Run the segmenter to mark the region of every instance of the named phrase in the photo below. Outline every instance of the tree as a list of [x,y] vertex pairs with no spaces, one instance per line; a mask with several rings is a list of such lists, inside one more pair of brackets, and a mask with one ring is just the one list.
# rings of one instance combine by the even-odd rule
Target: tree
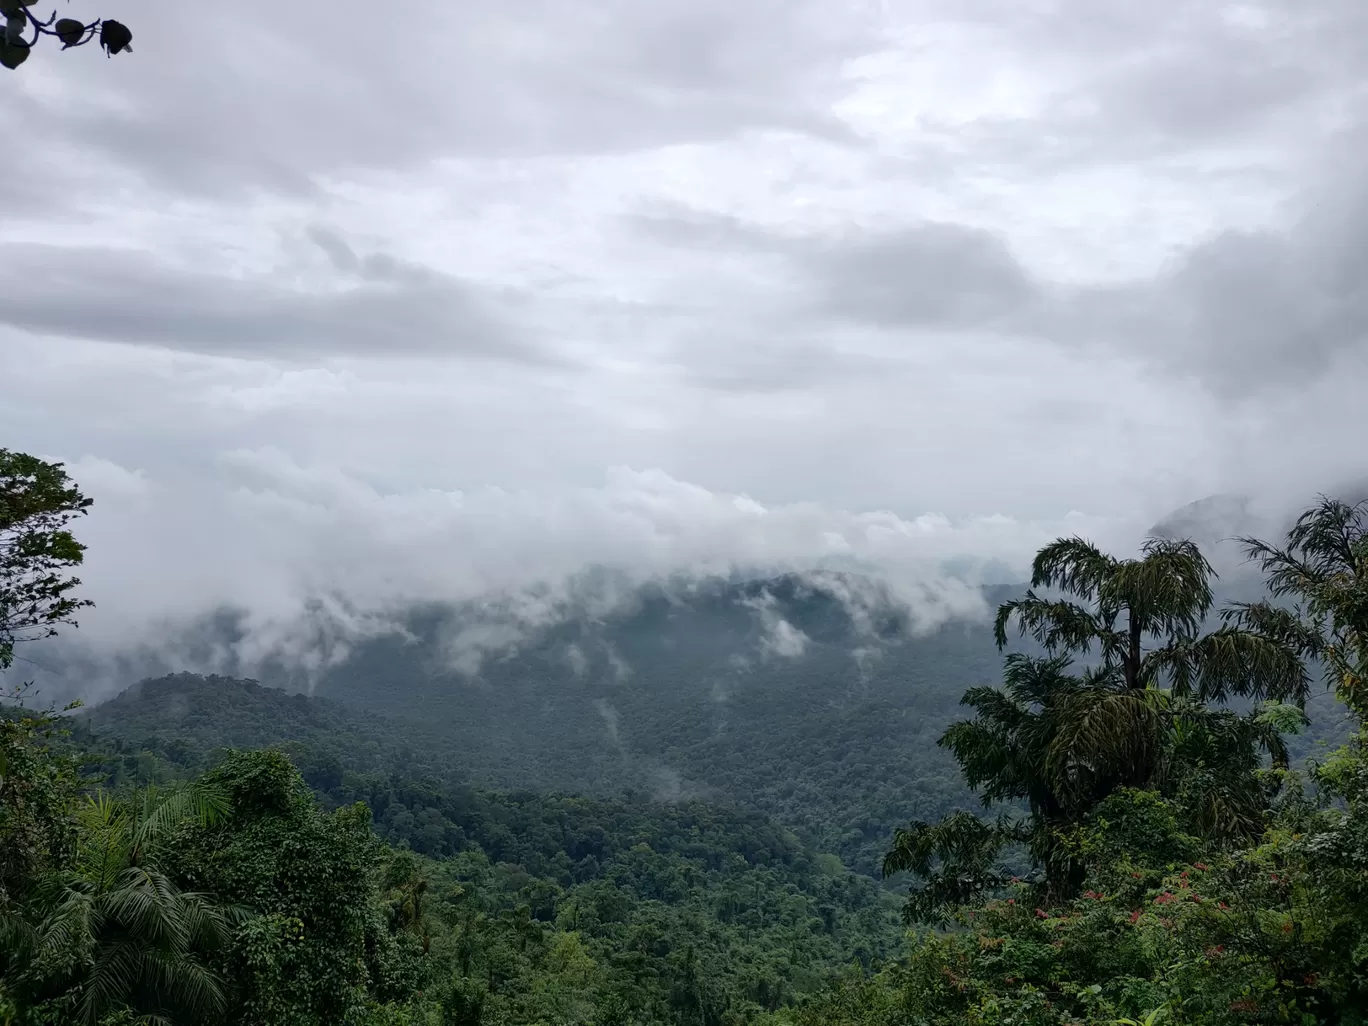
[[[1228,621],[1216,630],[1203,632],[1211,610],[1213,570],[1192,541],[1150,539],[1138,559],[1116,560],[1079,538],[1061,539],[1041,550],[1034,561],[1031,591],[999,609],[995,625],[996,643],[1004,648],[1012,620],[1057,659],[1039,665],[1050,672],[1029,675],[1029,686],[1013,681],[1010,659],[1007,692],[995,698],[977,689],[965,697],[981,711],[977,724],[957,724],[946,733],[945,743],[972,772],[971,785],[989,785],[995,765],[982,749],[985,742],[1011,740],[1016,732],[1029,736],[1034,762],[1005,765],[1014,787],[1049,787],[1067,818],[1074,821],[1118,787],[1162,787],[1173,778],[1184,749],[1174,731],[1184,728],[1188,753],[1197,737],[1213,744],[1232,735],[1226,720],[1213,720],[1207,706],[1236,697],[1303,706],[1310,681],[1298,647],[1252,623]],[[1276,758],[1286,759],[1275,732],[1258,732],[1252,720],[1243,737],[1262,742]],[[1091,656],[1096,649],[1097,660],[1078,676],[1063,673],[1070,659]],[[1063,600],[1040,597],[1036,588],[1053,588],[1067,596]],[[1014,699],[1018,710],[1008,715],[1004,699]]]
[[[1096,678],[1122,696],[1167,683],[1174,695],[1203,701],[1222,701],[1234,695],[1300,703],[1305,700],[1309,679],[1299,653],[1252,625],[1231,623],[1203,634],[1213,603],[1212,582],[1217,575],[1193,541],[1151,538],[1144,544],[1140,558],[1116,559],[1078,537],[1058,540],[1040,550],[1033,563],[1031,587],[1023,598],[1002,604],[995,620],[995,638],[1000,649],[1006,647],[1009,627],[1015,618],[1021,636],[1030,636],[1051,654],[1098,655]],[[1055,600],[1036,594],[1039,588],[1055,589],[1066,597]]]
[[409,932],[391,933],[390,912],[378,890],[383,849],[370,828],[370,811],[361,803],[323,814],[297,771],[280,752],[235,752],[201,779],[228,798],[230,817],[180,832],[167,859],[179,882],[253,912],[215,963],[232,982],[227,1020],[267,1026],[308,1026],[350,1022],[361,1010],[421,975],[422,940]]
[[20,1006],[46,1009],[65,1021],[97,1023],[109,1014],[127,1009],[166,1021],[201,1022],[219,1014],[224,1007],[223,981],[206,966],[206,957],[227,942],[235,913],[219,908],[207,895],[183,891],[163,872],[159,859],[166,836],[185,823],[214,824],[228,811],[225,796],[211,787],[194,784],[166,790],[149,788],[123,799],[101,792],[86,798],[79,811],[79,842],[71,865],[36,882],[21,911],[22,918],[9,920],[11,942],[21,955],[16,977]]
[[53,734],[58,733],[56,720],[50,715],[11,717],[0,714],[0,917],[10,910],[42,876],[64,867],[74,855],[77,841],[77,823],[73,811],[78,782],[77,758],[52,751]]
[[1268,578],[1269,591],[1274,598],[1299,600],[1291,609],[1268,602],[1237,604],[1227,614],[1234,623],[1281,639],[1285,645],[1322,662],[1327,680],[1345,704],[1361,718],[1368,716],[1368,576],[1368,500],[1354,505],[1324,497],[1297,519],[1281,548],[1249,537],[1241,539],[1251,560],[1257,561]]
[[58,19],[55,11],[45,20],[41,20],[30,10],[36,0],[0,0],[0,13],[5,19],[5,30],[0,39],[0,65],[14,70],[27,60],[32,49],[43,35],[53,37],[61,42],[63,50],[84,45],[97,38],[108,56],[125,51],[131,52],[132,33],[124,24],[111,19],[97,19],[89,23],[66,17]]
[[76,626],[75,613],[94,604],[71,594],[81,581],[67,571],[82,563],[86,547],[76,540],[67,526],[77,517],[85,515],[92,503],[71,481],[60,463],[49,463],[29,455],[0,448],[0,670],[12,665],[14,647],[18,642],[56,635],[58,624]]
[[[882,866],[886,875],[911,870],[925,879],[905,910],[911,919],[939,915],[1002,880],[992,863],[1006,844],[1023,841],[1043,877],[1045,900],[1066,899],[1077,887],[1083,872],[1060,843],[1060,836],[1120,787],[1187,795],[1195,828],[1216,839],[1257,836],[1268,796],[1257,775],[1260,749],[1285,766],[1287,757],[1279,730],[1296,724],[1309,681],[1298,646],[1250,619],[1203,632],[1213,604],[1211,566],[1192,542],[1151,538],[1138,558],[1118,560],[1078,537],[1047,544],[1035,557],[1030,591],[1000,607],[994,627],[999,648],[1006,647],[1011,623],[1045,649],[1044,657],[1009,654],[1002,688],[971,688],[961,700],[977,714],[948,728],[937,743],[953,752],[967,782],[985,804],[1024,803],[1028,818],[989,826],[957,813],[936,824],[916,823],[898,832]],[[1235,696],[1271,703],[1245,716],[1208,706]],[[1081,672],[1073,669],[1078,657],[1095,657]],[[1052,589],[1064,597],[1047,597],[1036,589]]]

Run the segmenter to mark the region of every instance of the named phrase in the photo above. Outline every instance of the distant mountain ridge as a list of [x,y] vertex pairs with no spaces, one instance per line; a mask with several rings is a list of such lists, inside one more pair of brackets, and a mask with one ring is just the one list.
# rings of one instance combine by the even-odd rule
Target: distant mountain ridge
[[[962,715],[959,699],[967,688],[1000,681],[1002,656],[992,641],[989,612],[1025,585],[997,585],[938,608],[934,596],[905,596],[876,578],[824,571],[759,578],[710,578],[656,582],[633,589],[597,585],[583,594],[551,594],[505,602],[414,606],[369,635],[351,639],[308,674],[280,657],[249,666],[229,660],[223,672],[291,692],[311,690],[335,728],[366,743],[364,716],[375,715],[388,736],[408,732],[435,770],[492,786],[597,793],[636,789],[667,799],[703,796],[736,799],[764,811],[865,872],[872,872],[895,825],[973,804],[950,757],[934,744],[945,726]],[[1196,538],[1239,529],[1248,506],[1236,497],[1214,496],[1177,511],[1156,525],[1156,532]],[[247,627],[225,613],[186,642],[186,652],[235,653]],[[307,727],[283,697],[270,697],[259,738],[288,740]],[[1243,579],[1222,585],[1222,598],[1238,597],[1259,582]],[[175,698],[169,691],[163,729],[175,732]]]

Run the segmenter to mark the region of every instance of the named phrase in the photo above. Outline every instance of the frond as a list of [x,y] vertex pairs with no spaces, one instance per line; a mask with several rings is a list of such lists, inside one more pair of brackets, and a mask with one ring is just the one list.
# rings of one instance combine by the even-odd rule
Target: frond
[[1191,646],[1197,670],[1197,695],[1204,700],[1221,702],[1232,696],[1238,696],[1304,703],[1310,687],[1310,676],[1298,651],[1278,638],[1236,626],[1226,625],[1193,641]]
[[31,924],[19,916],[11,912],[0,913],[0,950],[13,955],[21,955],[33,951],[39,946],[40,938],[38,930]]
[[1323,653],[1325,642],[1320,632],[1304,618],[1300,610],[1284,608],[1267,602],[1252,603],[1232,603],[1221,611],[1222,620],[1227,624],[1272,640],[1305,659],[1319,659]]
[[1087,801],[1099,785],[1111,780],[1144,783],[1130,778],[1144,774],[1158,745],[1161,697],[1154,690],[1126,690],[1117,692],[1096,692],[1078,696],[1060,718],[1058,733],[1049,748],[1044,767],[1053,789],[1071,804]]
[[1041,598],[1031,590],[1023,598],[1005,603],[999,607],[994,626],[995,641],[1001,650],[1008,642],[1007,627],[1015,616],[1020,636],[1029,636],[1051,652],[1062,650],[1086,653],[1095,644],[1115,644],[1117,639],[1109,637],[1116,632],[1108,630],[1093,613],[1079,605],[1065,601],[1052,601]]
[[1139,618],[1145,631],[1167,634],[1191,634],[1199,630],[1214,601],[1211,583],[1217,574],[1192,541],[1150,538],[1143,547],[1143,559],[1122,561],[1101,588],[1100,597],[1116,605],[1129,608],[1132,616]]
[[1023,796],[1024,778],[1018,766],[1018,749],[1010,732],[998,729],[979,721],[960,721],[947,728],[938,741],[939,746],[949,749],[961,767],[961,772],[970,788],[976,790],[986,785],[984,800],[991,801]]
[[225,1001],[223,991],[217,976],[194,959],[181,954],[150,951],[144,967],[147,976],[158,992],[171,1004],[193,1014],[196,1021],[215,1016],[224,1009]]
[[1018,653],[1008,654],[1005,660],[1003,678],[1003,691],[1015,701],[1025,706],[1049,704],[1055,696],[1076,686],[1079,678],[1073,677],[1066,672],[1072,664],[1072,657],[1067,655],[1039,658]]
[[102,909],[112,922],[116,923],[129,935],[152,947],[187,948],[190,942],[179,892],[165,877],[144,867],[130,867],[121,876],[118,887],[100,896],[99,901]]
[[143,976],[145,959],[142,951],[134,944],[124,941],[104,945],[85,982],[81,1004],[82,1019],[88,1023],[95,1023],[109,1010],[126,1004],[132,989]]
[[959,704],[973,708],[979,718],[994,723],[1002,729],[1010,729],[1018,724],[1029,714],[1028,710],[999,688],[980,686],[966,690]]
[[1368,534],[1368,501],[1353,505],[1321,495],[1316,505],[1301,514],[1287,536],[1287,546],[1280,548],[1251,537],[1241,537],[1247,557],[1258,564],[1266,576],[1270,590],[1276,596],[1298,593],[1309,593],[1339,574],[1354,574],[1357,564],[1357,548]]
[[1266,725],[1279,734],[1299,734],[1311,723],[1304,710],[1294,705],[1268,701],[1261,706],[1255,717],[1255,722]]
[[141,853],[172,829],[184,823],[194,823],[201,826],[212,826],[228,815],[231,805],[228,795],[219,788],[201,781],[194,782],[166,791],[153,788],[144,789],[140,797],[140,809],[132,836],[132,847],[135,853]]
[[1013,837],[968,812],[956,811],[935,824],[916,822],[896,832],[893,846],[883,860],[882,873],[886,877],[909,871],[923,879],[922,886],[911,891],[903,913],[906,922],[944,920],[955,908],[983,897],[984,893],[1005,883],[1004,875],[995,863],[1003,848]]
[[127,863],[131,820],[126,805],[103,791],[89,797],[79,813],[83,829],[77,863],[79,871],[100,891],[113,887],[117,875]]
[[68,880],[62,888],[55,903],[52,897],[40,898],[43,903],[55,905],[37,928],[38,950],[42,953],[56,953],[66,951],[84,951],[94,944],[95,935],[103,919],[93,905],[93,897],[88,886],[82,880]]
[[1078,536],[1061,538],[1039,550],[1033,562],[1031,584],[1033,588],[1047,587],[1054,588],[1080,598],[1090,599],[1097,596],[1105,583],[1115,572],[1119,561],[1100,550],[1092,543]]

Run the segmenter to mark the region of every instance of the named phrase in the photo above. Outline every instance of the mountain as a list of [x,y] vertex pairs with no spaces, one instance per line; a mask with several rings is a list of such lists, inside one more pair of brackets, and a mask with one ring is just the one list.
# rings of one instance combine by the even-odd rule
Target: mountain
[[1267,524],[1251,510],[1251,500],[1245,496],[1223,493],[1205,497],[1171,512],[1149,529],[1149,535],[1162,538],[1183,538],[1196,542],[1204,551],[1237,537],[1260,534]]
[[[180,674],[142,682],[77,719],[70,736],[89,774],[111,786],[190,779],[225,763],[223,748],[280,747],[290,756],[325,811],[366,803],[376,831],[393,848],[383,856],[391,915],[408,906],[403,928],[423,937],[422,949],[435,965],[430,979],[405,975],[432,998],[470,1009],[450,995],[474,993],[481,1015],[447,1015],[454,1022],[754,1022],[764,1012],[809,999],[855,962],[866,968],[897,953],[903,935],[896,896],[808,846],[773,820],[736,802],[658,801],[643,793],[596,797],[481,789],[462,782],[449,764],[450,743],[426,726],[229,678]],[[266,889],[277,902],[300,881],[275,877]]]
[[[865,872],[873,872],[896,825],[972,804],[952,761],[934,742],[959,712],[959,699],[966,687],[997,681],[1001,663],[984,620],[954,619],[929,632],[916,632],[909,609],[879,583],[847,575],[794,575],[759,581],[707,580],[681,587],[650,585],[605,608],[583,604],[538,619],[503,608],[434,606],[410,610],[389,631],[356,643],[313,681],[313,704],[274,690],[247,715],[232,713],[233,733],[215,735],[241,747],[309,739],[321,732],[348,739],[341,752],[407,744],[408,757],[428,771],[489,786],[597,794],[635,792],[666,801],[698,797],[738,801],[772,815],[811,843]],[[191,687],[183,680],[150,682],[93,710],[92,718],[136,740],[198,736],[245,685],[224,681]],[[255,672],[264,685],[298,691],[303,681],[281,663]],[[234,627],[224,620],[215,645],[231,651]],[[993,591],[976,600],[982,613],[1008,593]]]
[[501,786],[584,790],[644,789],[661,798],[716,795],[739,799],[768,812],[856,867],[872,872],[894,826],[970,802],[952,761],[934,742],[957,712],[965,688],[997,680],[1001,662],[984,624],[955,623],[921,636],[910,631],[905,611],[862,580],[790,577],[740,583],[708,582],[685,595],[649,587],[612,615],[568,619],[537,630],[472,664],[468,642],[486,629],[451,611],[429,610],[404,622],[406,637],[391,635],[368,642],[320,677],[313,693],[359,707],[416,717],[449,730],[457,757],[474,773]]
[[[293,651],[309,650],[309,658],[242,660],[252,638],[244,617],[222,612],[182,640],[183,665],[211,665],[284,691],[309,691],[321,703],[296,707],[274,697],[241,745],[307,740],[312,716],[354,747],[403,744],[427,771],[488,786],[594,794],[640,793],[667,801],[701,797],[741,801],[778,819],[814,845],[864,872],[874,872],[893,829],[911,819],[930,819],[972,802],[951,759],[934,742],[960,712],[965,689],[1000,681],[1002,658],[991,638],[988,612],[1025,586],[990,587],[969,598],[900,593],[871,577],[823,572],[755,579],[707,578],[630,587],[604,577],[565,591],[474,603],[412,607],[346,640],[325,620]],[[1244,499],[1214,495],[1174,512],[1155,525],[1154,533],[1211,542],[1256,527]],[[137,726],[151,733],[190,729],[184,694],[140,705],[161,719]],[[1219,599],[1257,598],[1259,582],[1245,575],[1221,581]],[[1333,716],[1333,702],[1316,701],[1316,717]],[[1338,736],[1341,724],[1326,721],[1320,734]],[[201,694],[193,704],[213,716],[210,700]],[[117,702],[101,709],[100,716],[123,715]]]
[[[1023,589],[1018,585],[983,590],[979,619],[952,618],[933,630],[916,631],[908,606],[882,584],[852,575],[793,574],[761,580],[706,579],[678,587],[656,583],[599,603],[433,606],[410,609],[381,632],[355,642],[311,681],[315,703],[286,696],[309,682],[279,660],[250,669],[272,692],[247,716],[235,715],[230,743],[245,747],[309,739],[320,731],[347,741],[332,748],[343,765],[380,745],[405,767],[491,787],[597,794],[637,793],[663,800],[706,798],[738,801],[773,816],[820,850],[832,852],[857,871],[874,873],[895,827],[974,804],[948,754],[934,743],[946,726],[963,714],[958,700],[967,688],[999,681],[1002,657],[992,640],[986,612]],[[96,718],[118,719],[133,738],[196,733],[195,717],[213,719],[235,684],[219,683],[225,693],[148,683],[153,700],[139,699],[133,719],[127,695],[96,709]],[[224,616],[204,644],[232,652],[244,629]],[[1294,748],[1309,755],[1311,738],[1343,732],[1327,720]],[[1316,701],[1317,719],[1335,715],[1333,702]]]

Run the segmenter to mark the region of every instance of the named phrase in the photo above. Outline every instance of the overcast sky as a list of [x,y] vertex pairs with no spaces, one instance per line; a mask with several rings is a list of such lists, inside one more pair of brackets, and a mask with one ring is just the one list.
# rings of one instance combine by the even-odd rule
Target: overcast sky
[[369,599],[461,595],[562,575],[595,560],[647,568],[813,564],[843,557],[895,567],[960,556],[1018,560],[1063,529],[1116,538],[1210,492],[1240,490],[1289,506],[1368,472],[1360,402],[1367,379],[1368,7],[1359,0],[1233,3],[1202,0],[638,0],[360,5],[348,0],[149,5],[130,0],[71,0],[72,15],[121,17],[135,32],[132,54],[45,49],[3,76],[7,172],[0,181],[0,445],[66,460],[95,501],[86,584],[100,605],[82,628],[99,634],[228,599],[286,616],[302,595],[339,588]]

